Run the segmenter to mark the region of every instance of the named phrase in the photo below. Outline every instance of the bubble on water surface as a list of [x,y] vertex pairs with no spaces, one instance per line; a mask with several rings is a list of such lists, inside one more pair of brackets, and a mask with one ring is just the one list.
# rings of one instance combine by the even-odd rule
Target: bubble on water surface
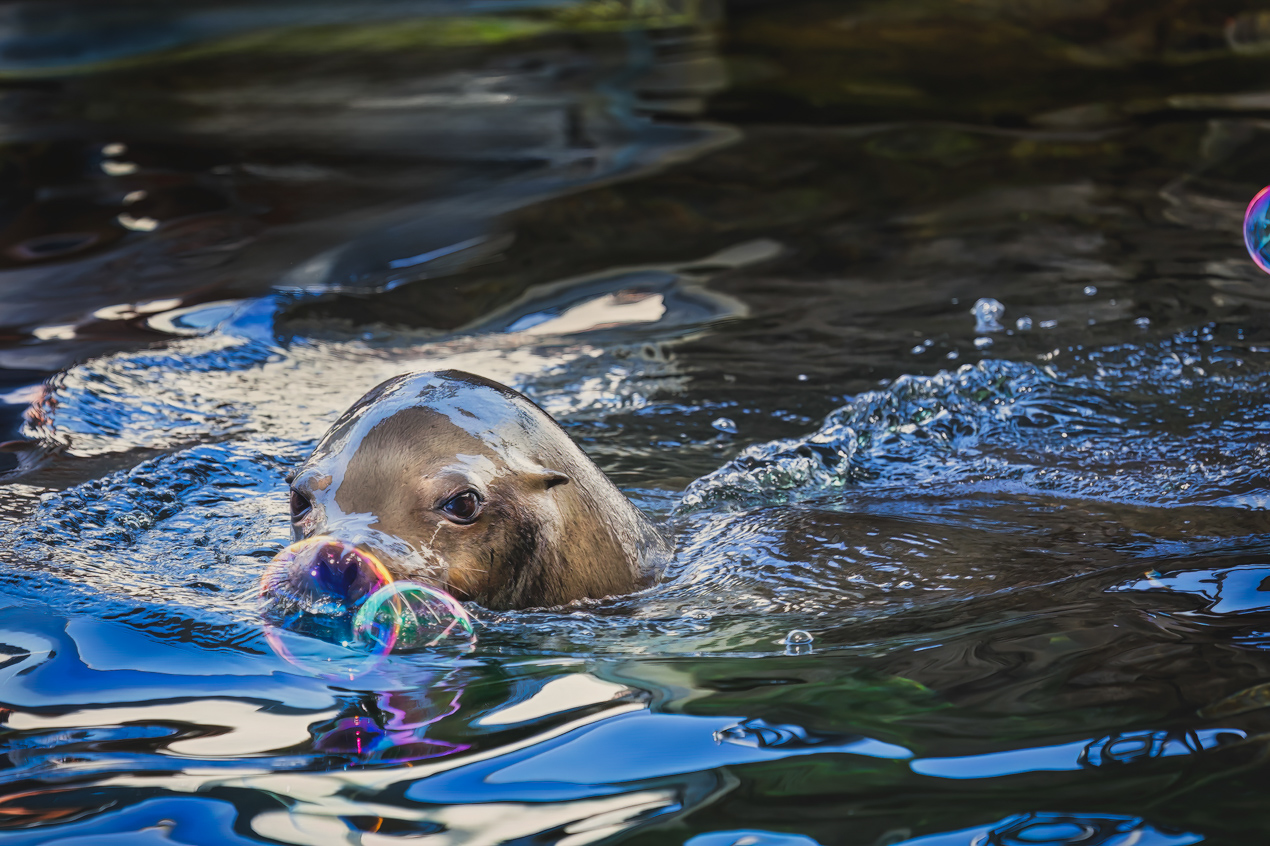
[[1255,195],[1246,210],[1244,222],[1244,237],[1247,250],[1252,259],[1263,271],[1270,273],[1270,185]]
[[273,613],[285,622],[303,615],[337,616],[351,612],[367,597],[394,581],[385,567],[376,557],[340,540],[327,536],[318,536],[296,542],[279,553],[270,564],[262,577],[261,596],[272,604]]
[[802,630],[795,629],[788,632],[784,639],[780,642],[786,646],[786,654],[793,655],[799,655],[809,653],[811,650],[814,638],[809,632]]
[[353,633],[358,642],[374,650],[390,651],[445,646],[469,647],[474,640],[474,628],[471,618],[461,604],[452,596],[438,589],[412,582],[398,581],[379,589],[366,600],[358,610],[353,621]]
[[[265,627],[266,639],[281,658],[319,675],[357,676],[367,671],[389,652],[440,645],[469,647],[473,641],[473,621],[457,600],[440,590],[411,582],[396,581],[377,557],[333,537],[320,536],[293,543],[274,558],[262,578],[261,593],[271,625]],[[280,630],[295,630],[370,653],[351,667],[333,668],[328,657],[315,658],[299,653]]]

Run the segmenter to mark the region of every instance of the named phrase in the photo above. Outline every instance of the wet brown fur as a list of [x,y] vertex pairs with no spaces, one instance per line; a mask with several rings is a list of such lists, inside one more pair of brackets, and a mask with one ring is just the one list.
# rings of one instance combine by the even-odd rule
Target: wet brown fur
[[[327,512],[374,515],[373,531],[404,541],[434,564],[424,573],[409,571],[408,563],[393,559],[391,550],[364,543],[399,577],[439,582],[457,595],[496,609],[556,606],[574,600],[626,593],[648,584],[669,552],[668,543],[547,414],[522,395],[495,382],[457,371],[396,377],[370,391],[340,419],[296,473],[294,487],[315,504],[309,522],[296,525],[297,538],[336,531]],[[386,394],[399,396],[415,380],[426,383],[417,400],[342,446],[341,434]],[[484,496],[484,509],[473,525],[455,525],[436,510],[446,497],[470,485]],[[489,428],[475,435],[434,406],[446,401],[460,403],[453,413],[476,420],[461,403],[465,397],[499,419],[480,421]],[[480,466],[496,470],[488,480],[461,469],[476,456]],[[316,482],[344,467],[342,481],[325,491]]]

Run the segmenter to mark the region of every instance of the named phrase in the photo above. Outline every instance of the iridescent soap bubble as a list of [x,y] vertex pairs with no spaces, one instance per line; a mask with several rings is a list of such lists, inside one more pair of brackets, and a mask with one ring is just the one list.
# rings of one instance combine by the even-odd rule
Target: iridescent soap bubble
[[[373,668],[389,651],[440,645],[470,647],[474,639],[471,619],[458,601],[441,590],[413,583],[395,581],[389,571],[375,556],[330,536],[320,536],[296,542],[276,555],[262,577],[266,638],[276,653],[293,664],[321,676],[355,677]],[[282,633],[293,632],[333,642],[352,650],[350,660],[335,665],[330,658],[297,653],[293,638]]]
[[269,601],[271,616],[284,623],[306,615],[338,617],[350,613],[368,596],[394,581],[387,569],[376,557],[350,544],[329,536],[317,536],[296,542],[277,554],[268,566],[262,578],[261,595]]
[[417,649],[443,645],[454,647],[470,646],[474,638],[473,622],[463,607],[454,597],[435,588],[413,582],[397,581],[378,590],[361,605],[353,619],[353,633],[358,642],[373,650],[382,651]]
[[1246,210],[1244,224],[1244,235],[1246,247],[1252,259],[1264,271],[1270,274],[1270,185],[1255,195]]

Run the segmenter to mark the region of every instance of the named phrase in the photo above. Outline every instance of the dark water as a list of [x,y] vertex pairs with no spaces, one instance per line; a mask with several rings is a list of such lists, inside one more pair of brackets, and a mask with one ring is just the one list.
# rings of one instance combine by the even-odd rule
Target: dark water
[[[0,386],[6,483],[0,490],[0,843],[83,844],[536,844],[1158,846],[1260,843],[1270,828],[1270,537],[1264,517],[1270,488],[1270,282],[1242,252],[1242,209],[1270,177],[1270,14],[1245,0],[1145,3],[1124,0],[817,2],[272,2],[7,5],[0,13]],[[315,638],[289,637],[298,665],[279,659],[262,634],[256,584],[289,533],[284,475],[352,399],[396,372],[445,367],[472,370],[516,386],[549,410],[638,504],[667,521],[679,551],[662,583],[638,595],[516,614],[479,610],[476,649],[394,655],[379,663]]]

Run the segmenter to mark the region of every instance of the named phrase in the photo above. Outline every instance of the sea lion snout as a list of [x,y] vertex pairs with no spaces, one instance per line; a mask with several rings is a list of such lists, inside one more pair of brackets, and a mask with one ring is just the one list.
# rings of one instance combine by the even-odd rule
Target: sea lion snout
[[368,596],[392,580],[383,566],[375,557],[351,544],[323,534],[292,545],[275,557],[265,584],[265,592],[289,606],[311,610],[326,610],[341,614],[356,607]]
[[[327,534],[374,554],[393,578],[425,582],[460,597],[501,609],[556,605],[576,599],[629,592],[645,584],[669,550],[668,543],[547,414],[518,392],[470,373],[447,371],[402,375],[377,386],[338,419],[304,463],[290,476],[293,537],[298,540]],[[345,569],[294,574],[300,580],[359,583]]]

